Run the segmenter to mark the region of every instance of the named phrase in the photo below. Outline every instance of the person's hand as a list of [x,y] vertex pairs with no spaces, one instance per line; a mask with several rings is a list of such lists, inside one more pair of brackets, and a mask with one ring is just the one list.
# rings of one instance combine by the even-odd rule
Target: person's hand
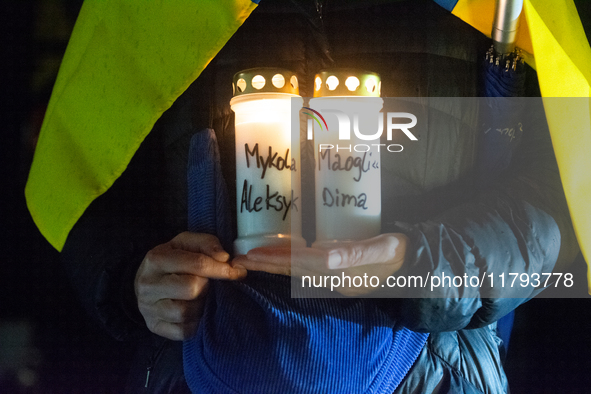
[[[367,240],[338,243],[330,249],[310,248],[284,248],[262,247],[253,249],[244,256],[240,256],[233,260],[232,264],[243,266],[248,270],[269,272],[275,274],[296,276],[301,277],[305,275],[334,275],[339,276],[343,273],[349,276],[377,276],[380,281],[395,273],[403,266],[408,237],[401,233],[392,233],[390,234],[383,234]],[[335,289],[346,296],[363,295],[373,290],[371,286],[351,287],[341,286]]]
[[207,234],[185,232],[180,234],[170,241],[156,247],[148,252],[138,270],[135,279],[135,289],[139,310],[146,322],[148,329],[156,334],[172,340],[183,340],[191,337],[196,332],[203,309],[209,279],[219,279],[236,280],[246,276],[246,270],[243,266],[229,264],[229,254],[225,252],[215,236]]

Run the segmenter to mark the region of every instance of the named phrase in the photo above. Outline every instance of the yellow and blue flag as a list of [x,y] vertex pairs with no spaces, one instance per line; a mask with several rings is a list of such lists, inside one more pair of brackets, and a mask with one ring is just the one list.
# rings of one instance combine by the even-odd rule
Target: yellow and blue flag
[[[71,229],[92,201],[107,190],[125,169],[135,152],[158,118],[196,78],[255,8],[259,1],[243,0],[182,0],[174,1],[91,0],[84,2],[62,63],[45,117],[25,191],[28,207],[40,231],[56,249],[61,250]],[[525,0],[517,46],[524,51],[527,62],[537,70],[543,97],[580,97],[575,108],[559,108],[560,101],[545,102],[548,120],[565,193],[580,246],[587,261],[591,261],[591,180],[587,170],[591,167],[591,110],[589,98],[591,91],[591,52],[573,0]],[[436,0],[441,6],[490,37],[495,10],[495,0]]]

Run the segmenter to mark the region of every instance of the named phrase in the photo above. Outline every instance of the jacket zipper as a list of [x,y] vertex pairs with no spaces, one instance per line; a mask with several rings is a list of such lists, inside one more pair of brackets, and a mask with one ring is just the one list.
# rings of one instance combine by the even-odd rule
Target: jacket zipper
[[148,362],[146,373],[145,388],[148,388],[150,376],[150,374],[152,370],[155,365],[156,361],[161,353],[166,343],[166,340],[163,340],[156,351],[155,351],[149,359]]

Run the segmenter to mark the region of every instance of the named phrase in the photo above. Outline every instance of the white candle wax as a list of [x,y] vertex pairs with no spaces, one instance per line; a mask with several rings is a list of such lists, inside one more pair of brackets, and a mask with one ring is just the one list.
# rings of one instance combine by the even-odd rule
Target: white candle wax
[[[360,131],[365,135],[374,135],[378,130],[378,118],[383,101],[379,98],[355,97],[331,97],[310,99],[310,106],[322,114],[328,125],[328,130],[316,123],[314,124],[315,170],[316,238],[315,247],[323,247],[332,245],[336,242],[365,239],[381,234],[381,196],[380,151],[376,145],[380,143],[378,136],[375,140],[363,140],[357,137],[353,129],[356,115]],[[349,120],[349,139],[339,139],[339,128],[346,125],[330,110],[337,110],[346,115]]]
[[291,100],[294,95],[279,93],[254,93],[233,98],[231,102],[232,109],[235,113],[236,145],[236,173],[238,237],[234,244],[236,254],[244,254],[253,248],[261,246],[304,246],[305,242],[301,236],[301,199],[299,167],[300,153],[298,144],[291,144]]

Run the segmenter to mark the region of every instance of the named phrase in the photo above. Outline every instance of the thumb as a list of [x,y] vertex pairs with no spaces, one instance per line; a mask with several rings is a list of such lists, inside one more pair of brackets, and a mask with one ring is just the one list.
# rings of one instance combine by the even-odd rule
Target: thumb
[[341,244],[340,246],[329,251],[329,257],[327,263],[329,269],[342,269],[370,264],[391,263],[404,259],[404,248],[401,248],[401,236],[406,237],[402,234],[383,234],[367,240],[349,242]]

